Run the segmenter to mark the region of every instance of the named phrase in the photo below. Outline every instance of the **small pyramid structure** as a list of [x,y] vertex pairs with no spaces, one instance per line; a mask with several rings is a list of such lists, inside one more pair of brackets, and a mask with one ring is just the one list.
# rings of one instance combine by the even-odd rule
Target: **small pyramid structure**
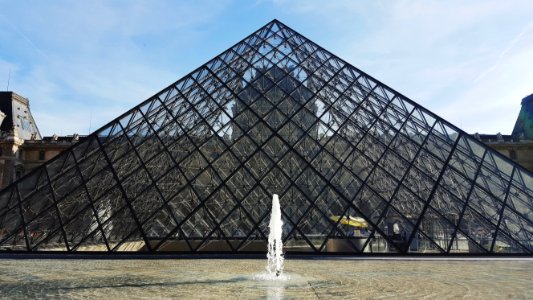
[[443,119],[324,49],[277,20],[269,23],[197,69],[130,110],[0,192],[0,251],[41,252],[124,252],[237,253],[266,252],[272,194],[280,194],[285,252],[309,253],[492,254],[531,254],[533,250],[533,178],[529,172]]

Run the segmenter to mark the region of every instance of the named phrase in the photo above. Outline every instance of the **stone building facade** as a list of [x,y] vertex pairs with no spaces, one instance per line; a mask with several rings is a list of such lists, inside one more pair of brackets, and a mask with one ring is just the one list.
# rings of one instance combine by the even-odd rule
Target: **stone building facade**
[[512,135],[492,134],[475,134],[474,136],[492,148],[513,160],[530,171],[533,171],[533,140],[520,137],[516,137]]
[[42,137],[30,110],[29,100],[13,92],[0,92],[0,188],[5,187],[18,178],[27,173],[36,167],[49,160],[79,140],[80,136],[76,135],[60,137],[56,135],[49,137]]
[[513,131],[511,135],[493,134],[473,134],[478,139],[504,155],[510,158],[527,169],[533,172],[533,93],[523,99],[521,103],[521,109],[517,118]]

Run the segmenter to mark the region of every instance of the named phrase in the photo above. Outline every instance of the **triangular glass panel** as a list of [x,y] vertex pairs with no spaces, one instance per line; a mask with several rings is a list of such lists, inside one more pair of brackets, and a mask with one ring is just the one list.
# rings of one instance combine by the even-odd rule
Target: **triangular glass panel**
[[363,252],[363,249],[370,235],[369,228],[371,228],[368,221],[361,216],[361,214],[352,208],[339,210],[341,213],[336,214],[332,213],[328,214],[329,218],[335,225],[334,230],[328,233],[328,238],[322,246],[322,252],[341,252],[345,253],[354,252]]
[[372,225],[376,225],[381,218],[382,214],[386,213],[388,205],[388,203],[386,202],[369,188],[364,185],[357,193],[355,197],[353,198],[351,207],[357,210],[360,215],[365,219]]
[[519,243],[515,240],[506,235],[502,232],[498,232],[496,236],[493,248],[491,252],[496,253],[522,253],[526,251],[532,247],[530,245],[525,246]]
[[462,219],[458,226],[460,230],[486,252],[490,251],[492,244],[496,231],[496,226],[484,217],[482,216],[470,207],[466,206]]
[[[297,189],[295,187],[291,187],[285,194],[284,201],[280,202],[281,208],[285,215],[287,215],[290,220],[294,223],[298,223],[309,207],[309,202],[308,198]],[[269,210],[270,206],[267,205]]]
[[[455,226],[449,222],[436,211],[431,208],[428,208],[418,227],[418,232],[414,234],[413,239],[408,250],[410,252],[415,252],[430,253],[428,252],[441,253],[446,252],[451,241]],[[416,245],[416,249],[413,247],[415,239],[419,240],[420,244]]]
[[68,251],[64,241],[63,232],[60,230],[56,230],[46,235],[46,237],[40,236],[37,234],[33,239],[30,235],[29,239],[31,240],[32,247],[32,251],[44,251],[63,252]]
[[165,172],[167,173],[161,176],[163,177],[155,177],[157,186],[159,190],[162,194],[165,199],[169,199],[177,193],[187,184],[187,180],[183,174],[178,167],[175,167]]
[[196,241],[200,242],[211,232],[215,230],[216,226],[208,210],[203,206],[197,206],[190,216],[182,221],[181,229],[187,238],[188,236],[189,241]]
[[315,249],[319,249],[323,244],[328,233],[332,231],[335,223],[330,219],[332,216],[331,214],[327,214],[321,211],[315,206],[311,206],[307,212],[300,218],[299,223],[295,224],[299,228],[299,233],[307,239],[308,243],[311,243]]
[[237,204],[230,193],[224,188],[222,188],[211,195],[204,203],[205,207],[209,212],[214,221],[218,224],[224,221],[230,213],[238,208]]
[[[54,207],[52,207],[40,214],[30,222],[26,224],[28,239],[31,248],[37,248],[41,249],[47,248],[54,249],[58,248],[66,250],[66,247],[63,235],[63,230],[57,216],[57,213]],[[42,227],[49,228],[48,230],[44,231],[43,232]]]
[[119,188],[115,186],[104,191],[101,197],[97,198],[93,198],[93,204],[97,213],[101,223],[103,223],[113,216],[121,209],[126,205],[123,195]]
[[155,186],[151,186],[131,202],[131,205],[138,219],[141,224],[143,223],[154,214],[161,210],[163,206],[163,200],[159,192]]
[[[109,244],[110,248],[114,249],[129,237],[131,241],[131,235],[136,232],[138,227],[137,223],[135,219],[132,215],[129,207],[125,206],[114,213],[110,218],[106,220],[102,223],[103,227],[103,231]],[[144,242],[141,237],[142,244],[144,245]]]
[[3,190],[0,194],[0,217],[4,216],[7,212],[17,206],[19,202],[19,200],[16,189],[15,187],[11,187]]
[[525,248],[529,248],[533,247],[533,226],[527,222],[527,220],[509,207],[506,207],[501,218],[499,232],[503,232]]
[[74,218],[78,219],[80,211],[90,206],[91,202],[87,196],[85,189],[80,188],[73,192],[69,194],[64,198],[57,203],[57,208],[58,208],[61,220],[65,223],[68,222]]
[[16,235],[11,235],[6,238],[4,238],[0,240],[1,244],[0,249],[2,251],[26,251],[28,250],[26,244],[24,236],[24,234],[14,234]]
[[405,252],[409,245],[409,240],[414,230],[414,226],[412,222],[393,208],[389,207],[379,223],[378,227],[381,231],[386,239],[401,252]]
[[146,167],[148,171],[150,176],[157,182],[158,181],[169,172],[172,167],[176,166],[173,160],[167,152],[162,151],[145,163],[145,167]]
[[127,238],[123,240],[115,246],[112,250],[112,251],[119,252],[145,252],[149,250],[145,242],[142,237],[142,235],[139,231],[135,231],[127,236]]
[[26,237],[28,234],[26,230],[25,231],[24,221],[18,208],[19,207],[14,207],[14,208],[3,213],[2,218],[2,235],[0,238],[0,245],[2,245],[4,249],[26,248]]
[[147,220],[146,220],[142,226],[147,238],[151,245],[151,248],[157,251],[171,251],[172,247],[180,247],[181,242],[177,242],[175,246],[171,244],[177,239],[173,238],[167,240],[163,247],[156,248],[165,236],[166,237],[174,231],[177,226],[176,220],[167,208],[163,207],[157,211]]
[[85,180],[89,180],[92,177],[99,171],[109,165],[103,152],[99,148],[95,148],[89,153],[83,157],[77,159],[78,163],[78,167],[80,171],[82,176]]
[[36,191],[48,187],[48,182],[47,175],[46,171],[42,169],[39,169],[29,174],[26,181],[18,185],[18,190],[22,199],[27,198],[31,194]]
[[234,208],[230,214],[226,215],[224,219],[220,223],[220,229],[226,237],[231,237],[231,241],[236,243],[233,244],[235,247],[249,235],[251,231],[254,226],[254,224],[248,217],[247,213],[241,208]]
[[152,243],[152,250],[160,252],[192,252],[193,250],[192,242],[189,241],[187,237],[184,233],[180,228],[175,228],[170,231],[171,235],[166,237],[166,239],[162,240],[158,243]]
[[268,242],[264,237],[259,230],[254,230],[254,231],[250,233],[248,239],[244,240],[240,243],[238,245],[238,251],[243,252],[262,252],[266,253],[268,250]]
[[435,241],[431,239],[420,231],[414,232],[413,238],[411,242],[408,246],[407,251],[410,253],[437,254],[441,254],[445,252],[442,248],[437,245]]
[[350,236],[338,228],[334,228],[333,232],[329,236],[322,246],[322,252],[331,253],[341,253],[345,254],[350,253],[361,253],[364,244],[366,240],[364,237]]
[[196,252],[233,252],[233,250],[232,246],[229,241],[215,237],[208,240],[203,241],[202,243],[198,245],[195,249]]
[[106,241],[100,228],[98,228],[92,233],[86,237],[76,246],[71,250],[80,252],[81,251],[85,252],[96,251],[110,251],[111,249],[106,245]]
[[284,250],[284,252],[316,252],[316,249],[311,246],[311,242],[307,241],[309,240],[297,230],[296,229],[293,233],[288,236],[287,237],[283,242]]
[[131,173],[128,177],[124,178],[122,184],[121,182],[122,188],[126,191],[126,195],[130,200],[135,198],[144,191],[152,184],[149,174],[142,168],[140,168],[135,172]]
[[441,215],[445,219],[449,221],[454,227],[457,226],[462,214],[462,212],[466,204],[453,194],[447,190],[440,186],[436,190],[430,205],[432,208]]
[[[252,220],[255,224],[259,224],[265,216],[265,215],[270,213],[270,202],[268,201],[270,197],[266,194],[262,188],[256,187],[255,189],[249,192],[246,196],[239,204],[249,213]],[[282,208],[283,210],[283,203]]]
[[487,253],[487,250],[476,241],[475,241],[464,234],[462,232],[458,231],[455,236],[451,244],[449,249],[449,253],[460,254],[470,253],[475,254],[480,254]]
[[98,231],[98,223],[92,209],[91,208],[87,208],[76,215],[76,218],[71,220],[63,225],[65,232],[68,245],[72,249],[76,247],[90,234],[96,230]]
[[[21,204],[22,208],[22,216],[26,223],[27,224],[32,221],[36,217],[46,211],[51,211],[56,212],[55,209],[54,198],[51,192],[49,187],[36,192],[30,196]],[[57,213],[53,220],[58,222],[57,217]]]
[[364,253],[397,253],[400,251],[396,247],[396,245],[390,243],[390,241],[386,238],[378,231],[370,227],[370,231],[371,233],[369,238],[364,249]]

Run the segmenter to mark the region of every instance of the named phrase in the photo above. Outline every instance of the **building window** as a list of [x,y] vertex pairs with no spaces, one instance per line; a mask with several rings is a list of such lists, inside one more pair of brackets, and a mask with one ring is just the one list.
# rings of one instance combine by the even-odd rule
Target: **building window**
[[510,150],[510,158],[514,160],[518,159],[517,158],[517,154],[515,150]]
[[15,179],[14,177],[13,181],[23,176],[25,172],[24,167],[21,165],[17,165],[15,168]]
[[44,150],[40,150],[39,153],[39,160],[45,160],[45,152]]

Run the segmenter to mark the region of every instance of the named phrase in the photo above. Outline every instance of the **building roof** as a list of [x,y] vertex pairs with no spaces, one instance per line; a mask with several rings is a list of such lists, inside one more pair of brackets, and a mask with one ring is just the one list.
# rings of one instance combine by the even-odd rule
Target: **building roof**
[[25,140],[36,139],[41,139],[40,133],[30,110],[29,104],[29,100],[11,91],[2,91],[0,94],[0,111],[6,114],[0,126],[0,130],[5,134],[13,134],[20,138]]
[[520,111],[512,133],[511,135],[520,137],[524,139],[528,139],[533,140],[533,94],[532,94],[522,99],[521,105],[521,109]]
[[23,147],[32,147],[30,148],[43,147],[56,146],[64,148],[78,142],[83,142],[87,136],[84,135],[82,136],[75,134],[74,135],[60,136],[55,135],[53,136],[46,136],[39,140],[25,140]]

